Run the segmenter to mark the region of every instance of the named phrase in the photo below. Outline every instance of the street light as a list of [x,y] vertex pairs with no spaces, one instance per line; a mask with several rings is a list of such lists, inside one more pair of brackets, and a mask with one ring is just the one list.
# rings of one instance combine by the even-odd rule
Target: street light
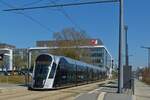
[[150,47],[141,46],[141,48],[147,49],[148,51],[148,67],[150,67]]

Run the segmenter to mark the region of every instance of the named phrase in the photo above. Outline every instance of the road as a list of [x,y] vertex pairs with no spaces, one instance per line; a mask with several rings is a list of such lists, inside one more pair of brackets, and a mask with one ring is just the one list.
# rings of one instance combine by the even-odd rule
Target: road
[[83,94],[90,93],[92,94],[93,91],[95,91],[95,89],[100,88],[98,87],[102,85],[103,84],[109,82],[107,81],[103,82],[99,82],[85,85],[74,87],[64,89],[49,91],[30,91],[24,88],[18,88],[18,87],[15,89],[9,90],[7,87],[8,91],[7,90],[0,93],[0,100],[73,100],[77,98]]

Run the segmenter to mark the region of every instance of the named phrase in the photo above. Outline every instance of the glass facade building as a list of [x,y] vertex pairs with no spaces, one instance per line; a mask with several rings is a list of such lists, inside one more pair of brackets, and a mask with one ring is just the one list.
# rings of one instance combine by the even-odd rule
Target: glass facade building
[[[85,40],[87,41],[86,44],[82,44],[79,46],[78,47],[82,52],[82,50],[84,51],[88,50],[90,62],[89,63],[93,65],[98,66],[102,68],[111,69],[113,64],[112,63],[112,57],[108,50],[107,49],[104,45],[102,41],[99,39],[87,39],[89,40]],[[37,47],[49,47],[50,51],[49,49],[49,53],[51,50],[51,52],[56,49],[57,49],[57,45],[56,45],[55,41],[37,41],[36,44]],[[84,61],[84,59],[79,59],[82,61]],[[75,48],[73,47],[68,47],[71,48]],[[61,42],[63,42],[62,40]]]

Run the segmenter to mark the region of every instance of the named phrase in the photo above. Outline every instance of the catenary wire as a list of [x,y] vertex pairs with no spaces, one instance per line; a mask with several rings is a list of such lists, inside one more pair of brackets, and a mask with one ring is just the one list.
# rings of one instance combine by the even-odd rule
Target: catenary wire
[[[69,15],[65,10],[65,9],[62,8],[64,7],[58,7],[58,10],[71,22],[77,29],[82,30],[84,29],[81,29],[81,27],[75,23],[75,22]],[[56,5],[56,2],[54,1],[49,0],[51,3]]]
[[59,4],[55,5],[49,5],[41,6],[27,7],[18,8],[8,9],[2,10],[5,11],[11,11],[24,10],[31,10],[38,9],[51,8],[60,7],[64,7],[75,6],[86,5],[95,4],[106,3],[119,2],[119,0],[99,0],[101,1],[97,0],[99,1],[94,1],[84,2],[70,3]]
[[[54,32],[54,31],[50,29],[50,28],[43,24],[41,22],[34,18],[22,12],[14,12],[14,13],[23,15],[25,17],[29,19],[33,22],[37,24],[48,31]],[[17,8],[12,5],[8,3],[1,0],[0,0],[0,4],[1,3],[11,8]]]

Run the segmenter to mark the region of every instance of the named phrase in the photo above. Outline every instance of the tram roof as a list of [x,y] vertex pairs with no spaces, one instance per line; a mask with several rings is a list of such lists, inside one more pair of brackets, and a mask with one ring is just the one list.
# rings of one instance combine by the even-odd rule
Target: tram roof
[[41,55],[45,54],[51,56],[56,57],[56,60],[58,58],[59,59],[64,58],[68,63],[80,65],[87,66],[91,68],[94,68],[102,71],[106,71],[106,68],[102,67],[104,68],[101,68],[97,66],[92,65],[78,60],[73,59],[68,57],[62,56],[58,56],[47,53],[42,53],[44,54],[39,54]]
[[104,68],[100,68],[100,67],[89,64],[78,60],[73,59],[68,57],[62,56],[58,56],[56,57],[65,58],[66,61],[70,63],[74,63],[78,65],[89,66],[87,67],[98,69],[104,71],[105,69]]

